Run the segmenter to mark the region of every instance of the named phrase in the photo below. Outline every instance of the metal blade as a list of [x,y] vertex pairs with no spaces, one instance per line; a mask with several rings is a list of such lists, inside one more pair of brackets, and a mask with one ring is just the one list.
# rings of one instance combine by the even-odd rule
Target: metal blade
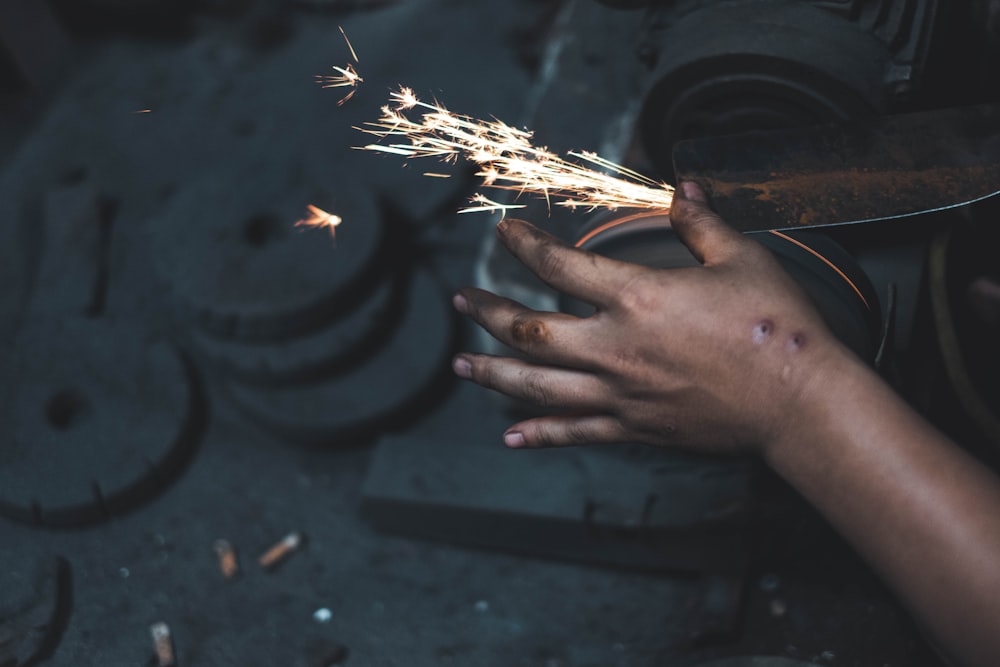
[[1000,105],[994,104],[874,118],[863,122],[680,141],[674,148],[673,158],[678,181],[693,180],[705,189],[716,212],[741,231],[793,228],[855,223],[896,218],[961,206],[1000,193]]

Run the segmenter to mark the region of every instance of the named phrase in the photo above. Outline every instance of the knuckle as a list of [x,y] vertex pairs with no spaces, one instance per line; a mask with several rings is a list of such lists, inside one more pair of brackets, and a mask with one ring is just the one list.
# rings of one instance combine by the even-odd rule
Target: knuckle
[[537,253],[537,261],[536,272],[543,280],[549,280],[556,276],[560,275],[564,270],[565,264],[564,248],[550,240],[544,240],[540,246]]
[[566,439],[573,444],[587,444],[591,442],[593,438],[589,430],[582,424],[578,422],[570,422],[566,428]]
[[617,299],[620,308],[628,313],[648,314],[652,310],[659,307],[659,290],[639,279],[635,279],[628,282],[618,294]]
[[497,372],[495,363],[491,359],[485,358],[473,358],[471,362],[471,372],[472,378],[476,383],[488,388],[496,388],[497,382]]
[[535,430],[533,437],[533,441],[540,447],[553,447],[559,444],[557,439],[551,428],[547,425],[539,425]]
[[682,221],[688,218],[695,210],[695,204],[692,200],[675,198],[672,202],[670,212],[670,217],[672,222],[676,222],[679,218]]
[[615,350],[613,356],[614,364],[614,368],[624,370],[638,367],[640,368],[647,365],[647,360],[642,352],[638,347],[626,345],[623,345]]
[[706,203],[685,199],[674,201],[671,209],[670,216],[672,222],[680,221],[682,224],[693,225],[708,222],[717,222],[720,218]]
[[525,397],[529,400],[542,407],[547,407],[553,405],[553,395],[543,375],[537,371],[526,371],[522,377],[522,384]]

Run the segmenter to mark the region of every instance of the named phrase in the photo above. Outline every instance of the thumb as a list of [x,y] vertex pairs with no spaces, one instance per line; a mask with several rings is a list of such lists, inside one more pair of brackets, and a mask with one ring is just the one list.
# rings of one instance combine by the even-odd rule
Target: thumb
[[738,253],[745,240],[741,234],[727,224],[710,208],[704,191],[694,182],[688,181],[680,184],[675,191],[670,213],[671,225],[684,245],[688,248],[699,262],[709,264],[721,261]]

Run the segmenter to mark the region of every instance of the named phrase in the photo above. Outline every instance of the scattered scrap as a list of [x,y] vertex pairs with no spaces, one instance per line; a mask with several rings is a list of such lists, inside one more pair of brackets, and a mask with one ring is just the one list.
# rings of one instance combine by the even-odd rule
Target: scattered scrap
[[228,580],[235,578],[239,573],[239,565],[235,550],[231,544],[225,539],[217,539],[213,544],[213,550],[217,555],[220,569],[224,577]]
[[266,551],[259,557],[258,562],[261,567],[265,569],[270,569],[274,567],[300,548],[303,542],[301,533],[297,532],[292,532],[287,535],[281,540]]
[[169,627],[165,622],[158,622],[150,625],[150,631],[154,644],[157,660],[158,667],[174,667],[176,664],[174,648]]

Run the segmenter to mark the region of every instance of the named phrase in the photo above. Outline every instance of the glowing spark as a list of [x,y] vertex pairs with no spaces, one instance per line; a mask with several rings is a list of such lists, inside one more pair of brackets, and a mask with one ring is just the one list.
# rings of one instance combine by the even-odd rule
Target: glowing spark
[[310,228],[325,227],[329,229],[331,236],[335,238],[336,233],[335,228],[340,225],[343,221],[341,217],[327,212],[313,205],[306,205],[311,217],[298,220],[295,224],[296,228],[300,226]]
[[[450,112],[440,104],[420,101],[409,87],[401,87],[390,94],[390,104],[382,107],[379,121],[366,123],[358,129],[388,142],[371,144],[357,148],[399,155],[408,158],[435,157],[444,162],[455,162],[461,157],[480,166],[477,175],[483,178],[482,186],[534,195],[560,206],[590,210],[628,208],[670,210],[674,188],[590,152],[580,151],[570,152],[563,158],[546,149],[532,144],[533,132],[510,126],[497,119],[485,121]],[[477,193],[472,200],[473,206],[462,209],[460,213],[483,211],[504,212],[524,205],[501,204]],[[424,111],[418,120],[412,119],[403,112],[418,108]]]
[[143,109],[133,112],[136,114],[144,114],[149,113],[153,110],[149,109]]
[[[316,75],[316,81],[323,88],[349,87],[353,89],[336,104],[340,107],[356,94],[358,85],[364,81],[351,63],[347,63],[344,67],[331,66],[337,75]],[[355,63],[360,63],[355,50],[342,27],[338,26],[348,48]]]
[[493,212],[500,211],[502,215],[506,215],[507,210],[525,208],[526,205],[503,204],[489,199],[478,192],[470,199],[471,203],[480,204],[479,206],[466,207],[457,211],[460,213],[483,212]]
[[411,88],[401,86],[399,91],[390,94],[390,98],[397,101],[397,110],[399,111],[408,110],[416,106],[420,103]]
[[338,25],[338,28],[342,35],[355,63],[359,63],[359,59],[355,50],[352,45],[343,28]]
[[424,172],[423,175],[428,177],[439,178],[448,179],[446,178],[451,178],[451,175],[447,174],[440,173],[434,172]]

